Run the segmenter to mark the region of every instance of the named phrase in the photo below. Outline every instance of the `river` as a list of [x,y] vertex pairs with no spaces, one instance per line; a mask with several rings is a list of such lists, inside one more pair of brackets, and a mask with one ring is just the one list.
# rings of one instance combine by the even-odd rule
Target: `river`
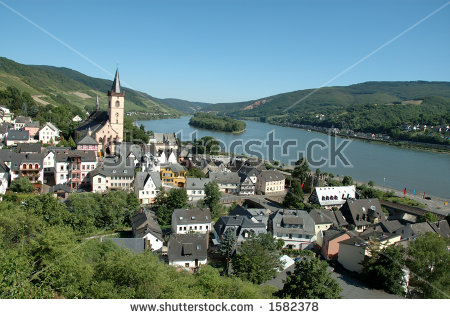
[[[336,149],[343,141],[349,141],[348,146],[340,153],[345,155],[351,165],[344,165],[337,156],[336,166],[329,159],[325,165],[318,165],[320,170],[342,176],[347,175],[352,176],[355,180],[367,182],[373,180],[375,184],[401,190],[406,187],[408,192],[414,192],[419,195],[424,193],[450,199],[450,154],[430,152],[418,150],[401,148],[384,144],[379,144],[354,140],[346,140],[338,137],[334,138],[323,134],[290,127],[283,127],[260,122],[246,121],[247,126],[245,132],[237,134],[200,129],[189,126],[189,115],[181,118],[144,121],[138,121],[139,125],[143,123],[146,129],[156,132],[175,132],[180,135],[182,140],[192,140],[192,134],[196,132],[196,137],[211,136],[225,143],[228,152],[231,143],[239,140],[253,144],[247,151],[240,147],[235,148],[235,153],[243,153],[252,155],[252,151],[258,151],[262,153],[262,157],[266,159],[271,157],[283,163],[290,164],[297,159],[299,151],[305,151],[308,143],[313,140],[325,143],[321,146],[315,146],[311,151],[314,161],[323,158],[330,159],[329,152],[330,147],[323,147],[332,143],[331,139],[335,139]],[[275,146],[273,156],[269,156],[268,146],[258,147],[258,141],[266,143],[271,132],[275,141],[280,140],[280,146]],[[282,143],[289,140],[297,145],[288,147],[285,155],[282,151]],[[313,170],[318,166],[312,166]]]

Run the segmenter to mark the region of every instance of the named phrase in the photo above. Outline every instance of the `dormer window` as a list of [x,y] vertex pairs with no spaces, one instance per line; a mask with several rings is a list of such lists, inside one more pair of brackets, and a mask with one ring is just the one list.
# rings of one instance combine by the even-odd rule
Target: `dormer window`
[[116,170],[113,170],[113,173],[116,173]]

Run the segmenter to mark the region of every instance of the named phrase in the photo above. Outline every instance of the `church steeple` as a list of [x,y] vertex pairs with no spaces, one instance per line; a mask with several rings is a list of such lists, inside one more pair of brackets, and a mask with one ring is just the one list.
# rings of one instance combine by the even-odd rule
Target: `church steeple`
[[117,66],[115,77],[113,82],[111,91],[115,93],[120,94],[121,92],[120,84],[119,75],[118,67]]

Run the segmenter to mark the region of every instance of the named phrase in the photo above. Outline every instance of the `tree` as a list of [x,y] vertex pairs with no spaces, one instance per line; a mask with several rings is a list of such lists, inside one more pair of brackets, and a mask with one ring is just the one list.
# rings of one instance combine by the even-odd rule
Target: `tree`
[[160,225],[170,225],[171,221],[171,217],[173,210],[187,206],[187,199],[188,199],[186,191],[182,189],[175,188],[166,193],[162,188],[156,197],[155,201],[153,206]]
[[300,262],[296,262],[294,272],[288,272],[283,288],[276,293],[280,298],[301,299],[332,299],[339,298],[342,289],[328,270],[328,264],[317,257],[313,256],[309,257],[304,257]]
[[388,292],[399,295],[404,295],[405,273],[403,269],[404,265],[404,255],[403,248],[391,245],[380,250],[379,243],[369,245],[369,257],[365,259],[362,263],[363,268],[362,273],[366,281],[372,286],[377,289],[383,289]]
[[206,175],[200,168],[196,167],[192,167],[192,168],[187,170],[186,175],[187,177],[204,178],[206,177]]
[[73,138],[71,137],[73,136],[70,136],[68,141],[67,142],[68,146],[72,148],[76,148],[76,144]]
[[437,216],[434,214],[430,212],[426,212],[423,216],[419,218],[419,222],[426,222],[424,221],[433,222],[437,222],[438,220]]
[[272,248],[277,247],[277,245],[275,240],[272,235],[272,240],[275,244],[271,246],[266,242],[267,238],[260,235],[256,236],[253,236],[241,244],[232,260],[233,272],[239,277],[257,284],[260,284],[276,276],[278,270],[281,266],[280,256],[278,250]]
[[301,182],[306,182],[308,176],[308,172],[310,172],[309,164],[307,160],[303,158],[300,158],[295,164],[294,171],[293,169],[292,177],[295,178],[300,179]]
[[374,187],[375,184],[374,181],[369,181],[368,184],[370,187]]
[[450,294],[450,254],[448,251],[449,239],[444,239],[435,233],[427,232],[419,237],[411,243],[407,251],[407,258],[406,263],[410,271],[410,281],[409,286],[410,290],[409,294],[425,298],[447,298]]
[[225,232],[223,236],[223,238],[220,245],[218,249],[218,253],[224,258],[225,258],[225,273],[228,274],[229,272],[229,266],[236,247],[236,232],[234,228],[230,226]]
[[204,204],[209,208],[211,212],[211,216],[213,219],[217,218],[220,211],[220,200],[221,194],[217,183],[215,182],[211,182],[207,184],[206,184],[204,189],[205,193]]
[[30,181],[26,178],[21,178],[13,181],[9,187],[11,191],[21,193],[29,193],[33,191],[34,190],[33,186]]
[[344,176],[342,182],[343,185],[345,186],[352,185],[353,183],[353,178],[349,176]]
[[283,202],[283,206],[288,208],[297,209],[303,209],[304,194],[300,183],[298,180],[294,179],[291,184],[291,188],[290,189],[285,196]]

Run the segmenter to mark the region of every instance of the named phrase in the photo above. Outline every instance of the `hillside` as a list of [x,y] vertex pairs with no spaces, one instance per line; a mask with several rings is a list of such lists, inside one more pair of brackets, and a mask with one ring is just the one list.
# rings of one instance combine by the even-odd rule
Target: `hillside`
[[[318,112],[335,107],[344,106],[370,104],[389,104],[400,103],[403,101],[421,99],[434,96],[439,97],[450,98],[450,82],[436,82],[414,81],[412,82],[368,82],[347,86],[324,87],[308,97],[306,96],[314,91],[314,89],[302,90],[275,95],[257,100],[235,103],[221,103],[208,106],[203,110],[214,111],[221,113],[230,113],[240,117],[262,117],[279,116],[283,114],[297,114],[305,112]],[[296,105],[287,110],[286,109],[294,104]],[[305,99],[298,103],[296,103],[302,99]]]
[[211,105],[210,103],[197,102],[193,102],[179,99],[171,98],[167,98],[163,99],[156,99],[159,101],[181,112],[189,114],[193,114]]
[[[8,86],[13,86],[22,91],[30,93],[35,101],[42,105],[49,103],[55,105],[68,104],[79,108],[85,111],[91,111],[95,106],[96,97],[98,94],[101,109],[107,109],[107,98],[106,94],[112,85],[112,81],[108,80],[90,77],[76,71],[66,68],[49,66],[27,65],[20,64],[6,58],[0,57],[0,88],[4,88]],[[126,97],[125,112],[132,112],[134,111],[152,113],[155,118],[174,117],[181,115],[183,113],[170,107],[147,94],[127,88],[123,88],[126,90]]]

